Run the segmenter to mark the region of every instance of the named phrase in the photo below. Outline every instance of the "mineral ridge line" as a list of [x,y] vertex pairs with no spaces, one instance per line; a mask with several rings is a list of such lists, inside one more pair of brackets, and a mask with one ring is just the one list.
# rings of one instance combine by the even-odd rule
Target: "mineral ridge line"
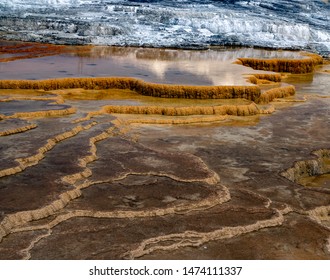
[[[123,255],[124,258],[135,259],[151,253],[158,250],[164,251],[175,250],[186,247],[198,247],[208,242],[213,241],[230,238],[238,236],[265,228],[280,226],[284,221],[284,217],[282,212],[276,209],[273,210],[277,212],[272,219],[260,220],[252,224],[244,226],[228,227],[224,227],[210,232],[206,232],[186,231],[182,233],[178,233],[161,236],[156,237],[145,240],[135,249],[128,252]],[[167,243],[172,242],[172,245],[156,245],[163,242]]]
[[38,164],[45,156],[45,154],[56,146],[56,144],[60,142],[76,135],[82,131],[90,129],[90,128],[96,124],[95,122],[84,127],[80,125],[72,129],[71,130],[58,135],[50,139],[48,139],[46,144],[38,149],[37,153],[29,157],[16,159],[18,166],[13,167],[1,170],[0,171],[0,178],[3,177],[16,174],[23,171],[27,168]]
[[11,129],[9,129],[4,131],[0,131],[0,136],[7,136],[15,134],[21,133],[37,128],[37,125],[35,124],[29,124],[31,125],[27,125],[22,127]]

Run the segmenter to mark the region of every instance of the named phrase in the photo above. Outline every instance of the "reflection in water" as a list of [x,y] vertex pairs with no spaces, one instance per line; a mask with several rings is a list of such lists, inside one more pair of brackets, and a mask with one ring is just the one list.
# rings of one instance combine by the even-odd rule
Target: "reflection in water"
[[320,73],[319,72],[310,74],[302,75],[293,75],[285,81],[289,83],[295,85],[298,94],[308,94],[319,95],[330,96],[330,89],[329,87],[330,75],[324,73]]
[[216,49],[201,51],[162,49],[130,48],[106,47],[95,47],[80,52],[79,49],[72,48],[72,52],[59,55],[15,61],[0,64],[0,74],[2,79],[42,79],[62,77],[85,77],[104,76],[133,77],[142,79],[149,82],[177,84],[206,85],[247,85],[244,75],[256,71],[233,63],[238,57],[266,57],[270,58],[279,57],[295,58],[300,56],[299,52],[285,51],[274,51],[258,50],[250,48]]

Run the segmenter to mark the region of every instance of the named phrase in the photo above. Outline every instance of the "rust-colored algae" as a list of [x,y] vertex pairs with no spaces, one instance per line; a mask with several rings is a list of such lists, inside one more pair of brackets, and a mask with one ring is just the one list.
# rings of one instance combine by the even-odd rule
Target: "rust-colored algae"
[[[36,58],[40,57],[56,55],[65,53],[72,52],[71,48],[68,46],[60,45],[46,44],[27,42],[8,42],[4,45],[0,45],[0,54],[4,53],[10,56],[4,58],[0,58],[0,62],[8,62],[23,59]],[[77,55],[91,48],[88,46],[81,47],[77,48],[76,47]]]

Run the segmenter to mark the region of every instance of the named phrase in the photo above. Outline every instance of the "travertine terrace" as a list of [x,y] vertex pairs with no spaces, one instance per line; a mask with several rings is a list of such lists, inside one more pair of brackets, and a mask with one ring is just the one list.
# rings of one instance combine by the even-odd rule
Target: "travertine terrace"
[[[250,58],[238,57],[230,62],[234,68],[244,72],[243,84],[168,84],[142,79],[140,75],[129,77],[76,77],[68,77],[69,73],[55,67],[62,54],[72,57],[77,56],[91,67],[98,66],[92,59],[99,59],[103,53],[120,63],[123,56],[133,51],[125,49],[107,49],[79,48],[32,44],[8,43],[1,48],[0,69],[5,77],[0,82],[0,259],[330,259],[330,189],[329,180],[330,118],[329,65],[316,55],[295,53],[293,58]],[[44,62],[57,71],[51,79],[9,79],[4,66],[19,65],[21,61],[39,64]],[[181,51],[151,50],[136,50],[139,59],[155,60],[165,68],[176,60]],[[207,63],[198,61],[202,70],[212,76]],[[187,59],[198,55],[195,51],[181,53]],[[151,69],[144,60],[139,60],[146,69]],[[167,76],[164,70],[159,76]]]

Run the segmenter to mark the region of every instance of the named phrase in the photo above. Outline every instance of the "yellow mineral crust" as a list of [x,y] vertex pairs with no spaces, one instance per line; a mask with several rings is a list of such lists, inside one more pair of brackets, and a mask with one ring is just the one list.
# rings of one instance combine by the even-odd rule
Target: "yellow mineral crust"
[[185,107],[163,106],[106,106],[102,109],[107,113],[126,114],[144,114],[172,116],[179,116],[202,115],[227,115],[244,116],[248,116],[255,115],[259,113],[259,109],[255,103],[252,103],[248,105],[232,105],[210,106],[189,106]]
[[25,100],[42,101],[54,101],[55,104],[63,104],[65,103],[64,99],[61,95],[57,95],[57,96],[53,98],[51,97],[37,97],[19,96],[2,99],[0,99],[0,102],[7,102],[21,100]]
[[313,73],[315,66],[323,63],[323,58],[316,54],[307,53],[303,53],[304,58],[298,59],[291,59],[279,58],[275,59],[253,58],[239,58],[236,63],[246,66],[250,67],[256,70],[260,70],[278,72],[285,72],[289,73],[298,74]]
[[67,108],[69,109],[55,110],[38,111],[32,112],[18,112],[12,115],[7,116],[3,115],[0,115],[0,119],[5,119],[24,118],[41,118],[50,117],[63,116],[73,114],[77,112],[76,108]]
[[14,134],[20,133],[36,128],[37,126],[36,124],[32,124],[30,125],[29,125],[17,128],[7,130],[3,131],[0,131],[0,136],[6,136]]
[[268,90],[264,92],[260,95],[259,103],[264,103],[266,104],[278,98],[284,98],[289,97],[295,95],[296,91],[294,86],[290,85],[290,86],[281,87]]
[[299,183],[301,178],[318,175],[325,174],[330,172],[330,149],[322,149],[312,152],[317,158],[295,162],[294,166],[281,173],[282,176],[293,182]]
[[282,80],[282,75],[278,73],[272,73],[268,74],[268,73],[266,74],[254,74],[249,76],[248,81],[254,84],[258,85],[267,84],[280,83]]
[[73,78],[55,79],[35,81],[27,80],[0,80],[0,89],[40,89],[48,91],[53,90],[73,88],[94,89],[127,89],[132,90],[140,94],[148,96],[167,98],[212,99],[221,99],[244,98],[253,101],[258,99],[260,95],[260,88],[254,85],[250,86],[198,86],[178,85],[156,84],[144,82],[144,81],[132,78],[117,78],[111,77],[105,78]]
[[152,124],[169,125],[173,124],[174,125],[186,124],[205,123],[209,123],[222,121],[227,119],[228,115],[219,115],[215,116],[203,116],[184,118],[136,118],[128,120],[126,120],[126,123],[131,124]]

